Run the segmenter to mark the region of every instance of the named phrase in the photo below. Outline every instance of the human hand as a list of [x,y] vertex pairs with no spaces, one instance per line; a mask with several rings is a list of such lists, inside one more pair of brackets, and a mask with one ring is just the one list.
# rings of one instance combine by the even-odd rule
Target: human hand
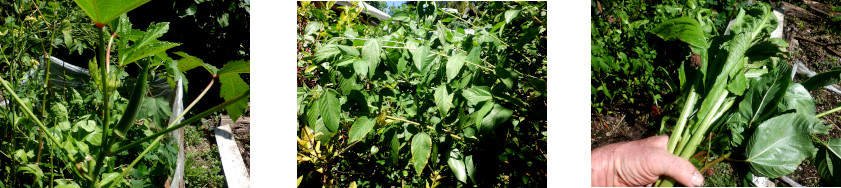
[[591,186],[643,186],[650,185],[657,181],[660,175],[666,175],[686,186],[703,186],[704,178],[694,166],[687,160],[672,154],[667,151],[668,136],[662,135],[635,141],[616,143],[601,147],[591,151]]

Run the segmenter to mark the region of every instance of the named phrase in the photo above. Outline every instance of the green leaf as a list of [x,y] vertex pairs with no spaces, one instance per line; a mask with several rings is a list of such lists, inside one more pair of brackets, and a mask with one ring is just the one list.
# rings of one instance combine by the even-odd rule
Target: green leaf
[[168,100],[161,97],[154,98],[147,96],[142,101],[142,105],[137,118],[144,117],[152,117],[154,124],[160,127],[165,127],[164,120],[169,120],[167,119],[171,116],[171,112]]
[[783,110],[795,109],[799,113],[803,113],[807,115],[816,115],[815,102],[810,93],[799,83],[796,83],[789,86],[783,98],[783,102],[787,108]]
[[353,67],[356,74],[359,75],[360,78],[367,78],[368,73],[368,69],[370,65],[366,60],[363,59],[359,59],[353,62]]
[[158,41],[157,39],[167,32],[169,28],[169,22],[161,22],[163,23],[150,24],[143,36],[139,39],[127,49],[120,52],[120,65],[125,65],[136,61],[145,57],[163,52],[169,49],[180,45],[179,43],[175,43],[162,41]]
[[90,132],[94,132],[94,131],[96,127],[96,122],[92,120],[83,120],[78,122],[73,126],[79,127],[90,133]]
[[772,118],[759,125],[750,140],[746,149],[747,155],[747,160],[750,164],[751,172],[760,176],[772,178],[776,178],[794,172],[804,159],[812,155],[815,149],[812,143],[810,134],[817,129],[824,129],[821,120],[811,116],[798,113],[789,113]]
[[514,19],[521,11],[521,9],[517,9],[513,10],[509,10],[504,13],[505,22],[506,24],[510,23],[510,21]]
[[321,100],[313,100],[306,106],[308,106],[307,110],[305,113],[305,119],[310,127],[314,129],[317,125],[317,121],[320,114],[319,106],[321,106],[317,103]]
[[413,63],[417,69],[417,70],[422,71],[423,71],[425,66],[426,66],[426,58],[429,54],[429,46],[423,45],[424,46],[419,46],[414,50],[412,50],[412,55]]
[[403,11],[399,11],[401,12],[397,12],[392,15],[392,19],[397,21],[408,22],[410,19],[409,14]]
[[520,76],[515,72],[513,71],[509,68],[496,67],[493,72],[495,72],[497,77],[504,83],[507,89],[512,89],[514,85],[514,80],[518,78]]
[[452,103],[453,95],[454,94],[450,94],[447,90],[447,86],[443,84],[442,84],[435,89],[434,98],[434,102],[436,105],[439,111],[442,116],[446,116],[446,114],[453,105]]
[[781,38],[771,38],[766,41],[764,41],[752,46],[745,52],[745,56],[749,58],[750,60],[755,62],[767,60],[772,57],[784,57],[786,52],[787,52],[786,47],[789,47],[786,41]]
[[467,172],[465,168],[465,163],[463,160],[463,156],[461,153],[457,148],[452,148],[449,154],[449,157],[447,161],[449,166],[449,167],[454,174],[455,177],[460,181],[464,183],[466,183],[467,176]]
[[808,90],[812,90],[824,87],[829,85],[838,83],[841,79],[841,67],[837,67],[829,70],[830,71],[823,72],[812,77],[800,83]]
[[498,104],[494,104],[493,109],[483,118],[481,123],[480,132],[483,132],[485,134],[492,132],[496,127],[509,119],[513,113],[513,111],[502,106]]
[[337,45],[340,49],[349,55],[354,56],[358,56],[360,55],[359,50],[353,47],[344,45]]
[[689,44],[693,46],[706,48],[707,45],[705,36],[699,22],[695,19],[690,17],[681,17],[662,22],[662,23],[650,31],[660,37],[667,41],[678,39]]
[[374,75],[375,71],[380,63],[381,47],[377,39],[372,38],[367,40],[364,44],[362,48],[362,52],[361,56],[369,65],[368,70],[369,70],[368,74],[369,78]]
[[468,177],[475,183],[476,183],[476,164],[475,164],[473,159],[473,155],[469,155],[465,157],[465,167],[467,174]]
[[38,178],[43,178],[44,176],[44,174],[42,170],[38,165],[34,164],[28,164],[17,167],[17,171],[19,172],[23,171],[25,173],[32,174],[36,176]]
[[84,139],[87,141],[92,145],[96,146],[100,146],[102,141],[102,133],[100,132],[94,132],[96,133],[91,133],[87,135]]
[[[250,89],[248,84],[243,81],[239,74],[223,74],[219,78],[221,85],[221,89],[219,95],[227,101],[231,100],[236,97],[243,94]],[[243,114],[248,105],[249,100],[247,96],[246,98],[235,103],[225,107],[229,115],[232,119],[236,119]]]
[[446,71],[447,81],[450,82],[457,76],[461,69],[464,65],[465,55],[461,53],[456,52],[456,54],[448,58],[448,61],[446,67]]
[[790,84],[790,68],[782,62],[772,74],[765,74],[759,79],[751,80],[751,87],[745,95],[744,99],[739,105],[739,113],[747,120],[749,125],[754,125],[763,121],[773,114],[773,110],[785,94]]
[[819,148],[818,152],[815,159],[817,164],[816,165],[818,171],[820,175],[823,179],[828,181],[832,186],[837,186],[841,185],[841,176],[839,176],[841,172],[841,139],[837,138],[834,138],[827,141],[826,144]]
[[234,61],[230,61],[227,63],[225,65],[220,71],[219,69],[218,75],[232,74],[249,73],[250,73],[250,61],[244,60],[238,60]]
[[121,178],[119,178],[120,174],[119,172],[110,172],[112,173],[108,173],[102,174],[102,179],[98,185],[96,186],[99,187],[105,187],[109,186],[113,183],[117,183],[119,181],[125,181]]
[[488,87],[486,86],[475,86],[471,88],[463,90],[462,92],[462,96],[466,99],[468,100],[468,105],[470,106],[474,106],[480,102],[486,101],[492,99],[492,95]]
[[305,37],[306,35],[310,35],[317,32],[322,29],[323,25],[321,22],[317,21],[311,21],[309,22],[308,22],[306,27],[305,28],[304,33]]
[[360,140],[366,136],[374,126],[376,121],[367,117],[364,116],[357,119],[352,126],[349,132],[349,141],[347,142],[353,142],[359,140]]
[[494,105],[493,101],[486,101],[479,110],[475,112],[475,116],[474,118],[475,124],[481,131],[482,127],[482,124],[483,120],[489,112],[493,109]]
[[341,53],[340,49],[334,44],[328,44],[318,48],[318,49],[315,53],[315,62],[313,63],[319,63],[330,60]]
[[51,106],[50,107],[50,111],[53,116],[57,118],[58,121],[68,121],[68,112],[66,107],[61,103],[57,102],[53,102]]
[[119,16],[132,10],[150,1],[151,0],[74,0],[79,6],[95,23],[100,24],[104,24],[108,23]]
[[423,170],[427,163],[430,155],[432,144],[431,138],[424,132],[421,132],[413,136],[411,146],[412,159],[416,172],[418,175],[422,174]]
[[318,101],[321,116],[324,122],[326,127],[328,128],[330,132],[337,132],[339,125],[340,104],[336,95],[332,90],[325,90],[322,94],[319,103]]
[[179,71],[185,72],[197,67],[202,66],[205,64],[201,59],[183,52],[178,51],[180,52],[175,52],[175,55],[176,54],[182,57],[182,58],[177,61],[178,65],[177,66]]

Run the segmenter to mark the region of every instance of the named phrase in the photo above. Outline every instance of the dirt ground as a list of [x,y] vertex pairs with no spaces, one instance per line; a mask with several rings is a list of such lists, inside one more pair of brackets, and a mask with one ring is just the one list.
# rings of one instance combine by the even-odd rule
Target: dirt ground
[[[789,44],[790,57],[787,62],[792,65],[800,61],[811,70],[820,73],[836,67],[841,67],[841,26],[841,22],[833,22],[830,15],[841,15],[841,12],[832,12],[830,6],[811,1],[797,0],[788,0],[777,5],[786,9],[786,14],[784,30],[784,38]],[[611,110],[613,114],[600,114],[595,111],[591,111],[591,150],[609,144],[623,141],[636,140],[656,135],[660,128],[660,118],[642,105],[638,107],[618,104],[616,108]],[[815,165],[809,160],[805,160],[790,177],[803,186],[827,186],[818,174]],[[816,112],[823,112],[841,106],[841,94],[835,93],[825,89],[817,89],[810,92],[816,101]],[[830,138],[841,138],[841,112],[821,117],[826,125],[833,125],[829,135],[819,136],[825,141]],[[799,82],[807,78],[801,75],[795,76],[795,82]],[[837,2],[831,2],[827,4],[841,5]],[[780,184],[781,180],[773,179]]]
[[250,117],[241,117],[236,121],[236,125],[232,129],[236,139],[237,144],[247,169],[248,169],[250,173]]

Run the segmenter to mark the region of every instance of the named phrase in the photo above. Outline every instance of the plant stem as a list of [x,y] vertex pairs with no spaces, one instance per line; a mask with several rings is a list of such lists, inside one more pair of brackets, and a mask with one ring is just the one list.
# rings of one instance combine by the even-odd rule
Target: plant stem
[[[103,141],[100,147],[100,152],[96,155],[96,159],[93,164],[93,170],[88,172],[90,177],[96,175],[94,178],[96,183],[92,184],[92,186],[99,182],[99,172],[102,166],[105,156],[111,148],[110,128],[110,109],[109,105],[110,95],[108,85],[108,79],[107,75],[110,62],[110,50],[114,37],[112,34],[107,45],[103,44],[105,35],[107,32],[104,28],[100,30],[100,43],[98,44],[100,49],[100,54],[96,55],[102,58],[100,62],[105,65],[100,66],[102,75],[101,79],[104,96],[104,104],[105,108],[103,109],[104,129],[102,136]],[[102,54],[103,50],[105,54]]]
[[[475,63],[465,60],[466,63],[479,67],[491,72],[494,72],[494,70],[486,67],[484,67]],[[450,56],[440,53],[432,51],[429,52],[436,55],[443,56],[449,58]]]
[[684,106],[682,110],[676,126],[674,132],[669,140],[667,148],[670,153],[674,153],[675,148],[683,133],[684,132],[689,115],[694,108],[696,102],[699,96],[696,94],[694,86],[689,86],[691,87],[689,95],[688,95]]
[[706,170],[713,166],[714,165],[728,158],[732,153],[733,152],[729,152],[723,156],[716,159],[711,162],[708,163],[703,167],[699,170],[702,173]]
[[834,108],[830,110],[824,112],[815,116],[817,118],[819,118],[826,115],[831,114],[840,110],[841,110],[841,106]]
[[[250,90],[245,92],[245,93],[205,111],[182,122],[176,125],[172,125],[176,122],[171,123],[169,127],[154,134],[146,137],[142,139],[136,141],[128,145],[119,148],[115,150],[108,155],[112,155],[121,152],[138,145],[143,142],[150,140],[156,137],[167,133],[197,121],[204,117],[222,109],[227,106],[246,98],[250,95]],[[187,110],[185,110],[181,115],[186,114]]]

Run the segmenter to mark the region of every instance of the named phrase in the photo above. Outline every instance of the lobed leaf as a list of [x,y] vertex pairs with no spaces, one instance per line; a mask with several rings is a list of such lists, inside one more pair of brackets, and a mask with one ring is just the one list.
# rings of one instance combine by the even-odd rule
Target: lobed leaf
[[[223,74],[219,78],[221,85],[220,91],[219,95],[227,101],[232,99],[238,96],[243,94],[250,89],[249,85],[243,81],[239,74]],[[245,109],[248,107],[249,99],[246,98],[245,100],[241,100],[233,104],[229,105],[225,107],[230,117],[235,120],[244,113]]]
[[218,75],[233,74],[245,73],[249,73],[250,71],[250,61],[246,60],[237,60],[235,61],[230,61],[227,63],[225,65],[220,71],[219,69]]

